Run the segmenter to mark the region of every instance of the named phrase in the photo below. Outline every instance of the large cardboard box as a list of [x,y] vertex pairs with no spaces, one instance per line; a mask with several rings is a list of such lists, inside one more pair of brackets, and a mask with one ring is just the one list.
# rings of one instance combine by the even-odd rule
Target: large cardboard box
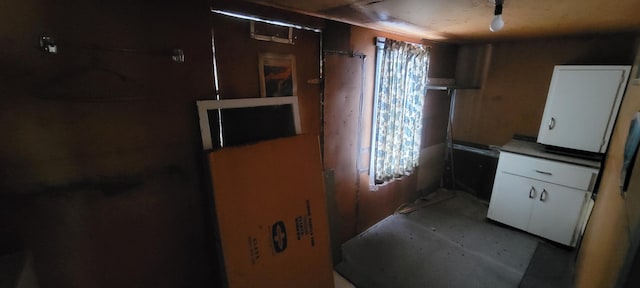
[[333,278],[330,254],[329,231],[318,137],[303,135],[262,142],[247,146],[226,148],[210,153],[209,160],[221,251],[227,284],[230,288],[243,287],[333,287]]

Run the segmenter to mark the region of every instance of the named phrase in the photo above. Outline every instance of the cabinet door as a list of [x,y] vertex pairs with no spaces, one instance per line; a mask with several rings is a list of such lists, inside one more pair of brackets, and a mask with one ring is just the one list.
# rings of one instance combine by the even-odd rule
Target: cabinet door
[[495,180],[487,217],[494,220],[526,231],[529,222],[532,206],[535,202],[535,198],[539,193],[534,186],[533,180],[525,177],[518,176],[500,171],[497,172]]
[[628,70],[622,66],[557,66],[554,71],[538,136],[538,142],[549,145],[594,152],[605,152],[607,143],[622,95],[628,74]]
[[578,223],[582,211],[588,198],[588,192],[567,187],[544,182],[540,182],[535,186],[540,192],[535,200],[532,211],[528,231],[532,233],[563,244],[571,246],[575,245],[575,237],[579,228]]

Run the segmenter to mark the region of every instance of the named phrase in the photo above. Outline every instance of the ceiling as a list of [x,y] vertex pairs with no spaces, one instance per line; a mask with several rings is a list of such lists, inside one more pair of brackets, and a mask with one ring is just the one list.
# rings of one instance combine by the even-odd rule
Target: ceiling
[[489,25],[493,17],[494,7],[492,0],[303,0],[249,0],[254,2],[351,24],[404,35],[433,40],[451,41],[498,40],[517,38],[573,35],[633,31],[640,31],[640,0],[619,0],[615,1],[597,0],[504,0],[503,17],[505,24],[503,29],[497,32],[489,32]]

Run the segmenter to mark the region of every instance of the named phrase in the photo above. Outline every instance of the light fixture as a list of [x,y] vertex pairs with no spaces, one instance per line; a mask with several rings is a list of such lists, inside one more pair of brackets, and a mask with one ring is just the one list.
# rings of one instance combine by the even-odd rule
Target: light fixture
[[503,0],[496,0],[495,3],[494,17],[490,25],[489,30],[492,32],[496,32],[500,30],[504,27],[504,22],[502,18],[502,16]]

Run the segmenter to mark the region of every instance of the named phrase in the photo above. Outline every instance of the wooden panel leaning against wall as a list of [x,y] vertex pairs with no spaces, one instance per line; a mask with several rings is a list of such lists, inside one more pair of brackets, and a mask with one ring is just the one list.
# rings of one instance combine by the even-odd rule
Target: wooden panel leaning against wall
[[362,89],[363,57],[354,57],[344,54],[325,52],[325,89],[323,134],[324,140],[324,169],[333,171],[335,184],[334,192],[337,203],[340,222],[331,224],[339,225],[340,241],[343,242],[351,238],[356,232],[356,221],[358,212],[357,185],[356,181],[358,172],[358,128],[360,115],[359,111],[360,99]]

